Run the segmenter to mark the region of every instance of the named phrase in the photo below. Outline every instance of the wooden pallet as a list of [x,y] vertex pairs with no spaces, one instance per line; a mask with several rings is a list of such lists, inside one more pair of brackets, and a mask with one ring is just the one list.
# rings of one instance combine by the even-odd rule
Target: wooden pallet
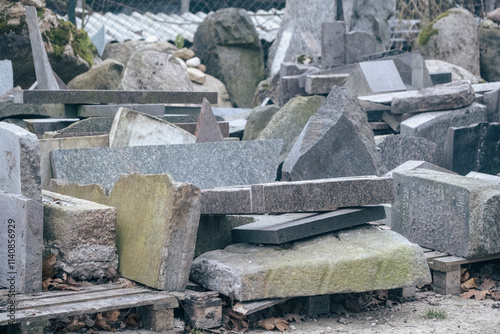
[[461,293],[460,283],[461,285],[461,266],[464,264],[469,264],[486,261],[500,259],[500,254],[485,257],[470,259],[454,256],[422,247],[424,254],[427,259],[429,267],[432,271],[433,290],[440,294],[457,294]]
[[[141,287],[123,288],[118,284],[106,284],[82,288],[80,291],[54,291],[29,294],[19,294],[12,298],[16,301],[15,320],[10,319],[7,307],[9,300],[7,290],[0,290],[0,326],[9,326],[8,332],[15,333],[43,333],[43,327],[49,319],[55,319],[78,315],[91,314],[126,308],[138,307],[144,323],[144,328],[157,331],[173,329],[173,309],[179,306],[178,300],[184,299],[184,293],[156,291]],[[0,327],[0,332],[4,332],[5,327]]]

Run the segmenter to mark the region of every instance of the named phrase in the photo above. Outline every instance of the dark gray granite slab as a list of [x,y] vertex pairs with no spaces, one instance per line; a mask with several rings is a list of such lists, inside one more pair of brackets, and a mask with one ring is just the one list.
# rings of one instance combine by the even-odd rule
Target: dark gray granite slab
[[79,105],[77,109],[77,113],[78,117],[114,117],[120,107],[137,111],[144,113],[153,115],[162,116],[165,114],[165,104],[109,104],[107,105]]
[[383,206],[375,206],[373,207],[341,209],[336,211],[325,213],[294,214],[274,215],[270,215],[260,221],[240,226],[232,229],[232,238],[235,243],[241,242],[271,244],[280,244],[318,235],[325,233],[359,225],[370,222],[386,218]]
[[2,80],[0,80],[0,96],[7,92],[13,88],[13,71],[12,64],[11,60],[0,60],[0,78],[2,78]]
[[145,91],[105,90],[60,90],[56,91],[48,90],[23,90],[22,95],[22,103],[35,103],[39,104],[50,103],[77,104],[104,104],[111,103],[134,104],[158,104],[162,103],[195,104],[201,104],[204,97],[211,103],[217,104],[217,92],[182,92],[160,91]]
[[275,180],[278,163],[278,159],[282,144],[282,140],[262,140],[258,141],[204,143],[152,146],[121,147],[105,148],[95,148],[72,150],[52,150],[51,158],[54,178],[61,179],[81,184],[89,184],[96,183],[110,189],[122,174],[140,173],[145,174],[170,174],[175,181],[191,183],[202,189],[271,182]]
[[346,33],[344,21],[338,21],[336,22],[323,22],[321,26],[322,31],[321,42],[321,60],[322,68],[324,69],[345,64],[345,37]]

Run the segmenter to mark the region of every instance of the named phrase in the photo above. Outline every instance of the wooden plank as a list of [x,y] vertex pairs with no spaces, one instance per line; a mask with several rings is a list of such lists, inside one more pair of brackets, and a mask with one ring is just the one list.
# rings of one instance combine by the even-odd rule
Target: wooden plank
[[440,271],[445,272],[456,270],[456,267],[461,265],[486,261],[500,259],[500,254],[489,256],[478,258],[470,259],[466,259],[461,257],[451,256],[443,257],[432,260],[432,262],[428,264],[431,269]]
[[[62,305],[51,306],[47,306],[35,309],[17,310],[16,315],[15,323],[21,323],[29,320],[61,318],[70,316],[86,314],[91,314],[125,308],[137,307],[158,304],[165,304],[172,308],[178,307],[178,299],[167,292],[157,292],[153,293],[144,293],[127,296],[120,296],[99,300],[95,300]],[[10,320],[7,313],[0,313],[0,326],[7,325]]]
[[[116,289],[124,289],[120,284],[115,284],[111,283],[109,284],[104,284],[92,286],[85,287],[81,287],[79,291],[67,290],[61,291],[63,290],[54,290],[45,292],[41,292],[30,294],[22,294],[16,295],[16,300],[20,301],[47,298],[51,298],[55,296],[67,296],[72,295],[85,294],[89,292],[100,291],[104,291]],[[7,297],[7,293],[5,293],[5,298]]]
[[428,251],[430,252],[425,252],[424,255],[428,261],[430,261],[437,258],[445,257],[449,256],[448,254],[440,252],[434,251]]
[[391,113],[384,111],[382,115],[382,120],[387,123],[390,128],[397,133],[401,132],[400,131],[400,122],[395,119]]
[[244,302],[240,302],[233,306],[233,311],[234,311],[242,315],[247,315],[263,310],[291,299],[292,298],[277,298],[275,299],[271,299],[256,301]]

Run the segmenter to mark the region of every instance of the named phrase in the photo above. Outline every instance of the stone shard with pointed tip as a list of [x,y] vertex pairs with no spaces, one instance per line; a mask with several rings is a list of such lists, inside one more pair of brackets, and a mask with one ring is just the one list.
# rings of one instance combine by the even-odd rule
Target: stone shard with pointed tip
[[199,116],[198,121],[195,132],[196,142],[216,142],[223,141],[224,139],[219,126],[216,119],[209,102],[205,99],[203,99],[202,105]]

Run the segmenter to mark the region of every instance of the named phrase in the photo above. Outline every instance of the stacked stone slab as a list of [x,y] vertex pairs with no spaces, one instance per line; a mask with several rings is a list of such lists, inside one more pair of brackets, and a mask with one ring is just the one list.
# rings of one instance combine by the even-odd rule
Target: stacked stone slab
[[0,63],[0,76],[2,79],[0,82],[0,96],[7,92],[13,88],[13,75],[12,62],[9,60],[1,60]]
[[392,207],[392,230],[399,233],[422,246],[453,255],[468,258],[481,257],[500,253],[500,226],[498,222],[500,218],[500,186],[490,182],[442,172],[426,170],[394,172],[395,197]]

